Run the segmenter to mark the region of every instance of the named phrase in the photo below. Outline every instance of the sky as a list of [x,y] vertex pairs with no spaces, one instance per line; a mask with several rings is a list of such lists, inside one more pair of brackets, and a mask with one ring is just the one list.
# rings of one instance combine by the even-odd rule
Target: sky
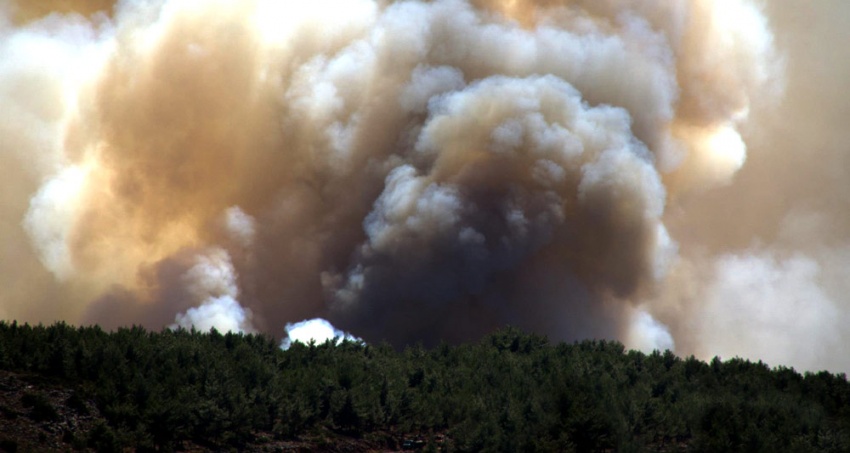
[[0,319],[105,326],[188,327],[265,333],[287,342],[313,332],[395,344],[471,341],[506,324],[543,334],[558,342],[605,337],[640,350],[667,349],[705,359],[741,357],[808,370],[848,371],[850,256],[848,104],[842,83],[850,73],[850,4],[843,1],[482,0],[386,1],[362,0],[273,1],[72,0],[47,2],[0,0],[0,279]]

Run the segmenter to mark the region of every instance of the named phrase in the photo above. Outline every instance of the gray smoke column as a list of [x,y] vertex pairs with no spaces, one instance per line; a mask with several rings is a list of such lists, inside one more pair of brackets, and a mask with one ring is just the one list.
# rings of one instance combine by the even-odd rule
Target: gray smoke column
[[[25,1],[0,2],[0,163],[6,175],[0,183],[1,216],[0,317],[33,321],[67,320],[113,327],[138,322],[152,328],[177,325],[287,335],[286,330],[329,325],[304,319],[321,318],[367,342],[385,340],[397,345],[471,339],[509,323],[556,339],[614,338],[638,348],[676,348],[677,352],[707,355],[725,347],[716,334],[724,328],[694,321],[736,309],[725,305],[741,272],[813,274],[812,258],[759,261],[720,249],[697,254],[704,246],[688,238],[686,224],[712,211],[693,201],[736,184],[735,175],[748,158],[745,136],[755,110],[778,103],[784,82],[782,61],[761,4],[754,1],[445,0],[392,2],[368,0],[131,1],[72,1],[54,13]],[[801,295],[825,294],[800,282]]]
[[[427,112],[425,120],[385,179],[383,189],[363,222],[366,240],[356,248],[350,267],[341,275],[324,275],[333,312],[347,326],[371,339],[386,336],[399,343],[472,334],[507,323],[538,329],[540,312],[568,318],[587,309],[583,317],[593,317],[603,297],[628,297],[656,277],[671,246],[660,222],[665,194],[648,149],[631,134],[629,112],[610,106],[589,107],[572,86],[555,76],[507,77],[494,75],[458,89],[421,96],[424,87],[463,85],[462,73],[441,67],[416,71],[401,97],[412,111]],[[575,286],[562,288],[533,281],[560,266],[559,279],[575,281]],[[554,334],[559,330],[595,334],[565,320],[547,333]]]

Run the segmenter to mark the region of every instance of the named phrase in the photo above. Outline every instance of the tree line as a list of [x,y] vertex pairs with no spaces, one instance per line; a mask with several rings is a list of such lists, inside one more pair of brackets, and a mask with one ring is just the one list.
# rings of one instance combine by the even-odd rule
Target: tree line
[[425,449],[449,451],[846,451],[850,450],[850,387],[844,374],[807,373],[740,359],[703,361],[658,351],[648,354],[627,350],[618,342],[589,340],[572,344],[548,342],[547,338],[509,328],[494,333],[475,343],[425,348],[413,345],[399,352],[386,344],[371,345],[348,341],[295,344],[284,352],[270,336],[177,329],[152,332],[136,326],[107,332],[98,327],[75,327],[62,323],[46,326],[0,322],[0,369],[35,374],[72,385],[76,399],[93,403],[105,421],[86,433],[70,433],[75,447],[114,452],[130,446],[140,451],[170,451],[189,441],[212,450],[240,450],[268,439],[319,439],[335,436],[364,439],[387,448],[402,448],[403,435],[417,435]]

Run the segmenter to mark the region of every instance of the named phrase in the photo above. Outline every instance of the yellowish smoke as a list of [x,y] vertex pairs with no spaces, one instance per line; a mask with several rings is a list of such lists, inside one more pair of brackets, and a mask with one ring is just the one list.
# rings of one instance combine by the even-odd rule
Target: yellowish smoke
[[367,0],[272,1],[162,1],[3,3],[0,25],[0,163],[8,176],[2,180],[0,315],[8,319],[125,325],[212,327],[285,335],[285,325],[320,316],[368,341],[386,339],[394,343],[469,339],[508,322],[561,339],[602,337],[622,339],[639,348],[674,347],[681,353],[726,353],[714,326],[699,317],[724,320],[736,270],[756,266],[751,279],[804,268],[802,288],[818,277],[818,256],[785,263],[770,250],[749,262],[732,247],[709,250],[690,225],[713,210],[704,199],[738,184],[736,174],[749,166],[749,138],[760,140],[754,117],[779,104],[784,84],[783,59],[762,6],[756,2],[453,0],[394,2]]

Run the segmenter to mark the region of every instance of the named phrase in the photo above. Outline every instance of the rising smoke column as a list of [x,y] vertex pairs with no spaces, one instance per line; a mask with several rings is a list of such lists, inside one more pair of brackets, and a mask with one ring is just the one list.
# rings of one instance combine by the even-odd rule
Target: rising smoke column
[[775,96],[777,67],[772,35],[757,3],[746,1],[487,1],[379,2],[370,0],[220,1],[124,1],[99,14],[90,2],[79,2],[78,12],[46,15],[23,2],[4,3],[0,53],[0,98],[5,106],[0,159],[13,176],[3,182],[3,246],[21,265],[3,264],[0,316],[34,320],[67,319],[112,327],[136,322],[154,328],[177,325],[285,334],[285,325],[318,316],[367,341],[389,340],[395,344],[471,339],[507,323],[566,340],[590,337],[620,338],[645,348],[713,343],[686,330],[695,312],[676,295],[689,261],[667,228],[668,204],[729,182],[747,158],[742,134],[753,100]]
[[[536,314],[546,310],[537,304],[565,305],[560,314],[568,319],[581,310],[595,311],[599,295],[626,296],[636,292],[642,283],[652,279],[670,245],[659,219],[663,209],[664,191],[647,149],[631,134],[628,112],[614,107],[588,107],[574,88],[556,77],[511,78],[494,76],[440,97],[429,96],[429,115],[409,152],[419,165],[399,165],[388,174],[383,190],[363,223],[368,240],[357,249],[354,261],[332,296],[333,306],[345,320],[374,338],[397,330],[390,338],[400,343],[449,336],[444,327],[465,333],[511,322],[534,328]],[[560,278],[576,281],[576,288],[547,287],[546,294],[529,295],[537,285],[533,280],[560,265]],[[461,77],[440,68],[433,73],[414,74],[414,84],[428,77]],[[525,268],[529,282],[519,275],[518,269]],[[352,322],[345,318],[349,311],[354,311]],[[420,325],[423,317],[432,318]]]

